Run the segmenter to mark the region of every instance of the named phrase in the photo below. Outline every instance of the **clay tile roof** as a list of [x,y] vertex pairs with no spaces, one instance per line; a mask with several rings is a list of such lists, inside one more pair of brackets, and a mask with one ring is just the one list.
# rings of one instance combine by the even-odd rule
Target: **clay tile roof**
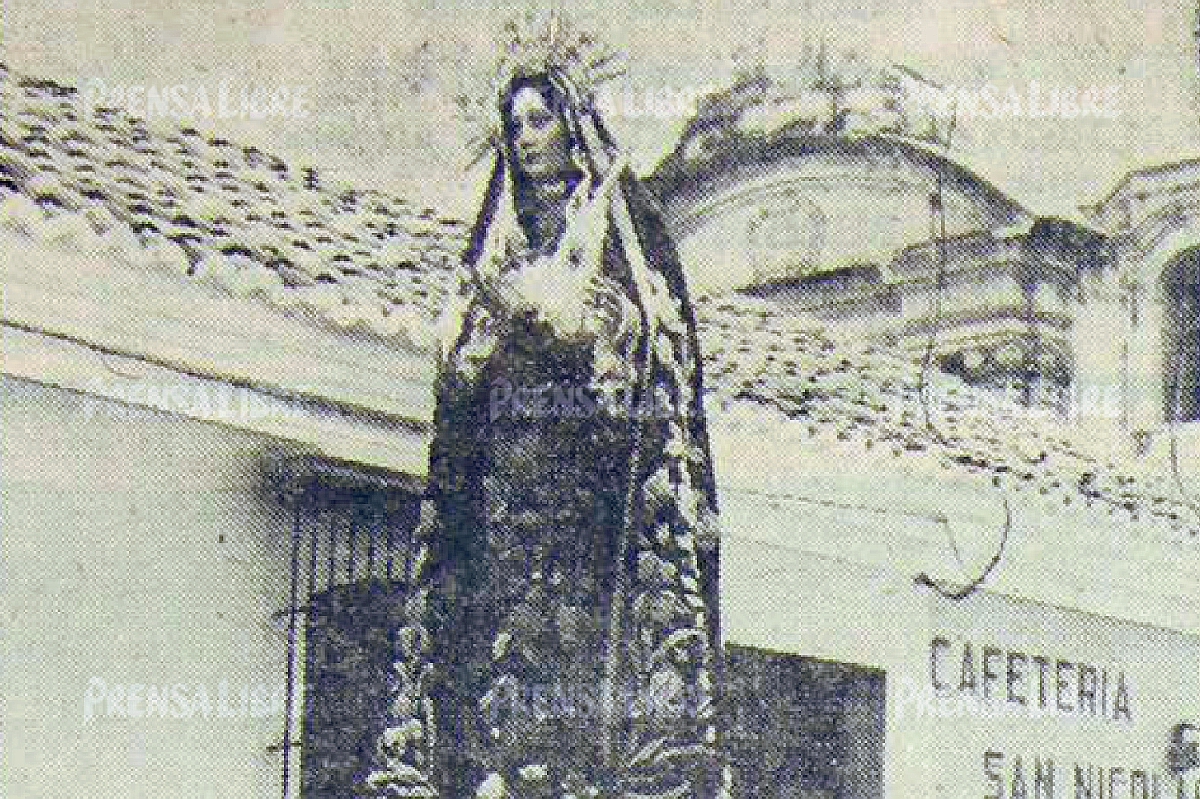
[[[430,208],[376,192],[312,189],[284,181],[262,182],[261,170],[243,170],[244,151],[231,142],[184,127],[160,133],[140,126],[112,108],[79,115],[71,141],[96,141],[95,152],[82,147],[79,157],[94,168],[85,185],[59,172],[74,173],[65,136],[32,146],[13,143],[11,121],[54,129],[77,100],[67,92],[57,96],[67,103],[45,103],[24,92],[11,95],[14,106],[0,130],[0,182],[21,193],[0,206],[27,215],[35,199],[61,195],[62,203],[39,212],[63,216],[82,187],[91,192],[87,220],[102,220],[101,228],[125,224],[125,246],[156,248],[157,255],[138,262],[171,264],[181,280],[204,280],[250,302],[264,302],[284,313],[303,313],[335,328],[411,346],[427,347],[430,325],[442,307],[451,273],[467,242],[468,225]],[[918,452],[953,470],[966,471],[1013,490],[1030,490],[1069,504],[1090,505],[1168,525],[1189,541],[1198,536],[1196,515],[1167,480],[1096,462],[1063,435],[1061,426],[1036,422],[1026,410],[993,404],[988,395],[939,372],[928,376],[924,393],[919,366],[881,346],[836,340],[817,324],[755,297],[731,295],[696,302],[711,408],[746,406],[765,409],[816,434],[898,455]],[[198,162],[211,156],[240,162],[219,180],[226,192],[206,191],[208,167]],[[268,152],[258,159],[285,173],[288,165]],[[128,229],[161,233],[139,245]],[[155,162],[126,145],[137,137],[146,152],[156,152]],[[183,141],[202,154],[195,160],[174,144]],[[119,155],[104,144],[106,132],[120,149]],[[65,159],[59,171],[53,153]]]
[[921,367],[879,345],[836,340],[815,322],[788,316],[753,298],[733,296],[698,300],[698,314],[708,389],[718,405],[747,403],[775,412],[796,423],[807,425],[811,435],[825,434],[896,454],[925,452],[949,469],[964,470],[990,479],[995,486],[1018,491],[1028,490],[1061,502],[1100,509],[1164,525],[1182,540],[1200,542],[1199,513],[1166,475],[1145,473],[1097,462],[1071,441],[1051,415],[1008,403],[993,394],[966,385],[952,376],[935,371],[927,375],[923,402]]

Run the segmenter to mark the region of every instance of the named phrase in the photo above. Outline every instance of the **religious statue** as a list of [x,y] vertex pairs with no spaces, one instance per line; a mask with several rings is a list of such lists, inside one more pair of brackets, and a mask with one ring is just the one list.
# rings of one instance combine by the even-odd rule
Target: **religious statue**
[[679,261],[655,202],[640,185],[596,110],[593,89],[610,62],[589,37],[573,33],[556,16],[531,36],[512,27],[491,103],[497,125],[487,141],[495,163],[445,319],[428,490],[417,532],[419,552],[411,571],[407,623],[396,635],[397,658],[388,727],[379,742],[379,766],[363,788],[374,796],[503,797],[716,797],[729,791],[716,714],[722,671],[718,622],[716,496],[701,395],[701,364],[694,317]]

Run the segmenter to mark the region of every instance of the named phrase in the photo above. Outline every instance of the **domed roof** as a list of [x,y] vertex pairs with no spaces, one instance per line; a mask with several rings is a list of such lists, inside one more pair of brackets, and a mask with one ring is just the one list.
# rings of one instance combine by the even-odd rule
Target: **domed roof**
[[827,86],[788,91],[760,74],[703,98],[675,148],[646,180],[664,205],[670,230],[680,243],[681,253],[701,284],[717,281],[717,290],[806,275],[820,270],[888,264],[898,251],[929,239],[932,206],[939,202],[946,211],[947,235],[958,236],[1030,224],[1033,217],[1018,203],[937,146],[939,127],[919,121],[905,106],[903,91],[880,80],[877,85]]

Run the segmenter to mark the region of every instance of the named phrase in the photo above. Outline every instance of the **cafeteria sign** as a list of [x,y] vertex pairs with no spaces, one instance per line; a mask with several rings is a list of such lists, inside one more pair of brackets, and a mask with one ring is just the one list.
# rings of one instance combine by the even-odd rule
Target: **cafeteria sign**
[[[1133,731],[1138,711],[1137,698],[1124,669],[1059,655],[934,636],[929,643],[928,684],[939,701],[982,710],[978,718],[1052,718],[1066,722],[1086,720],[1118,731]],[[1184,776],[1167,767],[1168,734],[1147,749],[1157,767],[1127,762],[1092,762],[1053,751],[1013,751],[993,743],[986,746],[977,762],[983,781],[982,799],[1200,799],[1200,782],[1193,778],[1194,770]],[[1089,740],[1088,753],[1095,751],[1095,740]],[[1035,736],[1044,739],[1058,736]]]
[[1075,714],[1099,718],[1112,723],[1133,722],[1130,689],[1123,671],[1114,671],[1089,663],[985,645],[976,647],[968,641],[957,646],[944,637],[933,637],[930,650],[930,685],[938,695],[954,692],[987,701],[1000,699],[1020,707],[1033,708],[1042,713]]

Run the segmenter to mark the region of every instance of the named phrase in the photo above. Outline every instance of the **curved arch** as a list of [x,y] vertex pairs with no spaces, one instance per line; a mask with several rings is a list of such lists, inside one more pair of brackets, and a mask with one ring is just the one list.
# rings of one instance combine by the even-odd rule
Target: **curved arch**
[[1183,217],[1183,224],[1178,225],[1174,230],[1161,234],[1143,251],[1136,241],[1122,259],[1130,264],[1124,271],[1126,278],[1147,287],[1156,285],[1166,268],[1182,253],[1200,246],[1200,209],[1196,209],[1193,215]]
[[940,173],[947,190],[970,196],[981,211],[991,218],[996,226],[1015,224],[1029,217],[1028,211],[980,175],[932,148],[921,146],[907,139],[881,135],[850,137],[830,135],[780,135],[753,140],[739,140],[736,146],[726,146],[697,159],[683,158],[681,147],[661,163],[647,179],[647,183],[664,204],[671,208],[692,206],[713,193],[724,193],[723,184],[739,184],[761,174],[762,168],[789,162],[823,160],[840,165],[845,174],[866,177],[881,166],[889,165],[892,170],[909,170],[926,182],[932,175]]
[[[808,270],[831,270],[868,263],[889,265],[898,251],[929,239],[931,193],[937,185],[943,186],[949,236],[977,234],[1031,220],[1028,212],[970,171],[950,159],[903,142],[875,137],[860,140],[816,136],[767,139],[715,153],[709,158],[661,167],[648,180],[664,205],[667,221],[685,263],[704,285],[727,290],[774,279],[794,277]],[[766,235],[764,216],[778,217],[778,229]],[[782,233],[787,224],[796,229],[791,235]]]

